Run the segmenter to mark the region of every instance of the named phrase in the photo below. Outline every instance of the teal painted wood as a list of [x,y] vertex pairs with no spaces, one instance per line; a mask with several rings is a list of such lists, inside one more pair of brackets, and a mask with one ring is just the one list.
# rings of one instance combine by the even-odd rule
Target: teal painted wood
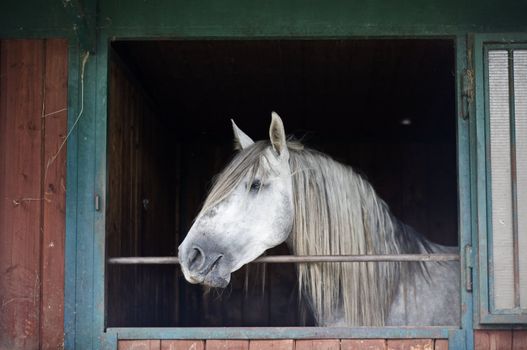
[[77,214],[77,196],[78,164],[77,160],[78,138],[77,129],[72,129],[79,110],[79,97],[77,93],[79,84],[79,55],[76,40],[69,40],[68,75],[68,130],[73,130],[70,135],[67,144],[66,208],[65,262],[64,319],[65,341],[65,349],[74,349],[75,330],[76,270],[76,265],[77,253],[76,247],[77,243],[76,238],[77,226],[76,222]]
[[[114,0],[85,0],[78,3],[98,5],[97,26],[109,36],[136,37],[228,37],[303,36],[396,35],[443,35],[464,34],[470,32],[526,32],[527,26],[523,14],[527,12],[527,2],[514,0],[490,1],[414,0],[395,3],[389,0],[377,0],[362,2],[331,0],[318,0],[306,2],[296,0],[256,2],[249,2],[241,0],[209,0],[194,2],[179,0],[150,1],[132,0],[125,2]],[[22,38],[60,36],[74,37],[78,34],[88,37],[95,27],[90,24],[84,29],[73,16],[69,6],[73,1],[34,0],[20,1],[8,0],[0,2],[0,37]],[[90,13],[86,21],[95,24],[94,15]]]
[[527,315],[519,310],[496,310],[493,306],[492,250],[490,249],[492,242],[492,228],[491,224],[492,214],[492,202],[490,196],[490,177],[489,126],[486,72],[486,53],[489,48],[514,48],[527,47],[527,34],[481,34],[475,36],[474,49],[474,63],[476,75],[476,119],[475,128],[476,146],[475,153],[476,161],[477,211],[477,225],[478,229],[477,246],[478,257],[477,262],[478,281],[476,318],[478,327],[488,324],[502,324],[527,323]]
[[473,349],[473,347],[474,346],[470,347],[466,340],[468,336],[467,332],[464,330],[455,330],[449,332],[448,342],[449,344],[448,345],[450,350],[460,350]]
[[95,53],[96,39],[96,10],[97,0],[71,0],[63,2],[63,9],[68,15],[74,32],[78,39],[81,51],[88,51],[93,54]]
[[[93,272],[95,277],[93,287],[94,308],[92,310],[92,314],[93,326],[96,334],[104,341],[105,320],[106,316],[105,297],[105,272],[106,256],[105,252],[106,242],[105,218],[106,210],[106,204],[107,162],[106,158],[107,152],[107,108],[108,86],[108,69],[109,57],[108,50],[109,46],[107,40],[100,40],[97,47],[99,47],[96,58],[96,67],[95,76],[96,80],[95,91],[95,138],[97,141],[94,146],[95,162],[95,177],[94,188],[95,194],[100,197],[100,207],[98,211],[95,211],[94,223],[93,252]],[[94,348],[100,348],[98,345]],[[96,339],[97,344],[99,339]]]
[[483,91],[484,81],[482,74],[483,68],[483,47],[481,37],[476,35],[474,45],[474,56],[475,82],[476,115],[474,126],[475,133],[474,141],[475,143],[474,154],[476,161],[475,167],[477,202],[477,214],[478,242],[475,246],[478,255],[477,266],[478,275],[477,284],[478,288],[476,290],[479,302],[477,311],[478,317],[478,322],[483,319],[488,315],[488,299],[487,244],[487,230],[486,213],[487,193],[485,159],[485,129],[483,109],[485,100]]
[[59,1],[44,1],[34,0],[24,1],[8,0],[0,2],[0,37],[9,38],[33,38],[56,37],[74,37],[73,25],[64,7],[65,2]]
[[188,2],[165,0],[146,3],[140,0],[132,0],[125,3],[114,0],[100,2],[101,26],[108,35],[184,37],[200,36],[205,37],[291,36],[360,35],[391,35],[405,33],[409,35],[430,35],[464,33],[472,31],[525,31],[527,24],[521,14],[527,12],[527,3],[512,0],[484,2],[472,1],[465,2],[432,0],[400,2],[395,3],[388,0],[374,0],[366,3],[334,0],[317,0],[308,2],[271,0],[264,3],[236,0]]
[[[89,57],[84,71],[84,108],[75,130],[68,142],[69,152],[68,170],[74,180],[68,188],[68,204],[67,229],[66,268],[65,326],[66,332],[65,349],[117,349],[116,337],[105,332],[105,210],[106,176],[107,84],[108,42],[104,40],[98,53]],[[70,94],[76,98],[70,102],[70,127],[74,124],[78,117],[81,106],[81,53],[77,47],[72,52],[71,62],[76,62],[70,68],[70,90],[79,94]],[[100,198],[101,207],[96,211],[94,203],[97,194]]]
[[359,327],[351,328],[329,327],[259,327],[251,328],[239,327],[227,328],[223,327],[215,328],[190,328],[107,328],[107,334],[115,334],[118,339],[303,339],[354,338],[363,339],[378,338],[382,339],[415,338],[422,338],[445,339],[449,337],[449,332],[457,332],[458,328],[438,327]]
[[105,332],[101,337],[99,350],[114,350],[118,349],[118,340],[117,333],[111,332]]
[[97,57],[91,56],[87,61],[84,74],[84,108],[83,113],[77,124],[78,140],[77,164],[78,170],[77,193],[77,209],[76,228],[77,242],[76,246],[77,254],[76,264],[75,337],[75,349],[94,349],[94,335],[97,334],[93,318],[95,304],[94,297],[94,285],[100,277],[94,275],[95,246],[94,242],[95,228],[95,216],[94,203],[96,174],[95,170],[96,152],[95,144],[100,141],[96,139],[95,117],[96,113],[95,105],[96,99],[96,69]]
[[464,101],[462,97],[463,89],[463,77],[466,70],[469,66],[468,48],[466,36],[458,36],[456,39],[456,97],[457,132],[458,192],[458,220],[459,240],[458,238],[461,259],[460,268],[460,285],[461,289],[460,294],[461,332],[463,332],[463,340],[466,338],[473,338],[472,330],[473,328],[473,297],[471,292],[466,289],[466,281],[472,277],[466,275],[472,272],[467,270],[465,265],[468,260],[473,267],[474,254],[467,256],[468,250],[464,247],[472,245],[472,234],[473,230],[472,213],[472,195],[470,163],[470,123],[474,115],[469,104],[468,119],[464,115]]

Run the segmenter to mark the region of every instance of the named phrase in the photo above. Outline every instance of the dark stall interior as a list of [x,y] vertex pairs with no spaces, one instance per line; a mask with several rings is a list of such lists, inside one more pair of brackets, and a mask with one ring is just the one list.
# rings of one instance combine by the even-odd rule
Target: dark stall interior
[[[266,139],[272,110],[277,111],[284,121],[286,131],[300,139],[308,146],[318,149],[353,167],[369,180],[397,217],[436,243],[457,245],[457,213],[455,95],[455,49],[453,40],[288,40],[220,41],[210,40],[166,41],[116,41],[112,43],[109,77],[108,155],[107,256],[174,256],[207,193],[212,178],[233,155],[230,117],[253,139]],[[186,283],[176,265],[107,266],[107,327],[218,326],[284,326],[313,325],[313,321],[298,295],[294,265],[255,264],[243,268],[233,275],[231,285],[224,290],[208,290]],[[268,254],[288,254],[287,247],[281,245]]]

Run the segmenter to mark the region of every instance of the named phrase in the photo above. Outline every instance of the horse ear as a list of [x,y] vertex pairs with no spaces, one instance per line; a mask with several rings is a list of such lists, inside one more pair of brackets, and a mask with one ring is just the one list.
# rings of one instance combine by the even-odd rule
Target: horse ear
[[238,128],[233,119],[231,119],[233,129],[234,137],[234,146],[235,150],[245,149],[253,144],[255,142],[240,129]]
[[287,143],[286,138],[285,131],[282,120],[276,112],[272,112],[272,119],[269,132],[270,140],[274,150],[281,156],[287,154],[288,150],[287,149]]

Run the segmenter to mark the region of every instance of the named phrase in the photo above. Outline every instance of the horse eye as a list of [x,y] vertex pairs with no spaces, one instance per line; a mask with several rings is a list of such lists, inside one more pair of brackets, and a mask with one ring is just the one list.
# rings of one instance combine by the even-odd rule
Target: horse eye
[[253,192],[259,191],[262,186],[260,180],[254,180],[251,185],[250,187],[250,191]]

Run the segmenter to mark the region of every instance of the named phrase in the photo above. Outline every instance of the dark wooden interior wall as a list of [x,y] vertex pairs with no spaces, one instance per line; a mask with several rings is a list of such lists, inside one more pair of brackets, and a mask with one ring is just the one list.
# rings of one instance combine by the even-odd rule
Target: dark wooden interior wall
[[[109,176],[106,230],[107,234],[107,253],[109,257],[122,256],[172,256],[176,254],[176,230],[178,217],[174,215],[177,193],[176,189],[177,181],[173,174],[178,155],[166,153],[169,138],[152,105],[140,87],[113,55],[110,66],[108,169]],[[174,325],[176,314],[177,287],[176,267],[172,265],[148,266],[126,266],[108,266],[108,297],[107,301],[108,325],[149,326]]]
[[[366,175],[379,193],[388,203],[397,217],[438,243],[457,245],[455,110],[454,43],[450,40],[413,40],[216,40],[118,41],[111,44],[155,102],[168,126],[173,127],[173,134],[208,149],[204,153],[218,146],[225,148],[215,156],[223,156],[221,160],[207,156],[201,162],[224,163],[230,155],[231,132],[229,118],[234,118],[239,127],[256,140],[267,137],[271,110],[276,110],[283,118],[287,132],[303,139],[307,144],[328,153]],[[200,158],[193,162],[197,174],[211,178],[214,165],[199,166]],[[188,147],[184,154],[201,150]],[[400,123],[407,117],[409,125]]]
[[64,330],[64,264],[66,147],[59,149],[66,135],[67,125],[67,88],[68,48],[66,40],[2,40],[0,46],[0,267],[0,349],[16,349],[59,348],[63,346]]

